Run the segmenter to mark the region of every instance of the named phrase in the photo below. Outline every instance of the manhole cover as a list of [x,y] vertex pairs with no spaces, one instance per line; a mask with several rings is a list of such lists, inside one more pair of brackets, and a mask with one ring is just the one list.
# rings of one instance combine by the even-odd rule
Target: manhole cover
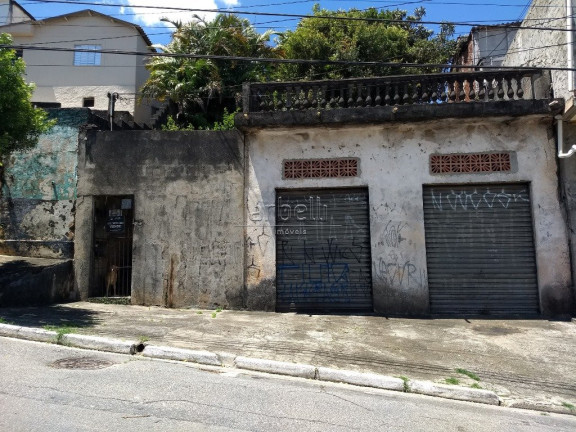
[[86,370],[101,369],[112,365],[115,363],[105,360],[96,358],[86,357],[81,357],[79,358],[66,358],[58,360],[52,363],[51,366],[56,368],[67,369],[81,369]]

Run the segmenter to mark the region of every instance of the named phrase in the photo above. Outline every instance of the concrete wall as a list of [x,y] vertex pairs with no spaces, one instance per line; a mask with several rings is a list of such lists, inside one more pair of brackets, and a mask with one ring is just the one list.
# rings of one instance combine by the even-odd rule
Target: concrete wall
[[[275,223],[275,188],[327,188],[357,186],[367,186],[369,190],[373,293],[375,311],[388,314],[423,315],[429,313],[429,299],[423,214],[423,185],[444,184],[530,182],[532,201],[541,310],[545,315],[571,312],[572,299],[570,265],[566,227],[559,201],[556,157],[550,118],[533,117],[500,118],[422,122],[339,128],[301,128],[256,130],[247,135],[246,234],[247,238],[246,279],[248,307],[260,309],[274,309],[276,264]],[[508,150],[517,157],[518,169],[505,173],[434,175],[430,173],[429,158],[431,154],[470,153]],[[360,174],[353,178],[311,179],[282,179],[282,162],[287,159],[332,158],[353,157],[360,159]],[[400,277],[408,266],[411,270],[410,277]]]
[[73,260],[13,257],[0,256],[0,307],[9,306],[43,305],[58,302],[63,302],[74,299],[75,293],[73,287]]
[[[503,65],[513,67],[522,66],[547,67],[572,67],[567,65],[567,49],[574,49],[567,46],[567,31],[533,30],[525,29],[517,32],[515,39],[510,46]],[[534,0],[525,17],[524,26],[566,29],[566,6],[565,1],[553,0]],[[572,94],[567,86],[567,71],[552,71],[552,85],[554,92],[554,97],[568,99]]]
[[76,196],[76,178],[78,135],[81,126],[89,121],[91,115],[89,109],[52,109],[48,111],[51,118],[57,119],[57,123],[52,130],[41,136],[37,146],[29,151],[13,153],[5,162],[5,180],[0,199],[0,254],[50,258],[73,258],[74,224],[74,203]]
[[[570,249],[572,260],[572,273],[573,281],[576,281],[576,155],[569,158],[563,158],[559,159],[559,167],[562,199],[565,204],[567,225],[569,230],[570,245]],[[573,123],[564,123],[564,151],[566,151],[574,144],[576,144],[576,125]],[[576,285],[574,288],[574,307],[576,310]]]
[[242,308],[246,302],[242,276],[244,265],[244,154],[242,137],[237,131],[221,132],[162,132],[158,131],[136,132],[100,132],[88,131],[80,150],[78,193],[76,220],[78,238],[83,238],[84,242],[76,244],[75,265],[76,284],[84,298],[90,295],[90,268],[92,256],[92,228],[94,197],[101,195],[133,195],[135,216],[134,229],[132,278],[132,303],[139,304],[184,307],[189,306]]

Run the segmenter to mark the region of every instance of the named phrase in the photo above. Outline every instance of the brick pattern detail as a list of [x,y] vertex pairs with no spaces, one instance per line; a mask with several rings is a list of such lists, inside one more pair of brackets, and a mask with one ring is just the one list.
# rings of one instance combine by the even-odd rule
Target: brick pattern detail
[[284,161],[283,166],[284,178],[289,179],[316,178],[333,178],[354,177],[358,175],[358,159],[314,159],[312,160],[292,160]]
[[506,172],[511,170],[511,159],[509,153],[484,153],[480,154],[463,154],[441,155],[430,155],[430,169],[432,174],[461,173],[476,173],[499,172]]

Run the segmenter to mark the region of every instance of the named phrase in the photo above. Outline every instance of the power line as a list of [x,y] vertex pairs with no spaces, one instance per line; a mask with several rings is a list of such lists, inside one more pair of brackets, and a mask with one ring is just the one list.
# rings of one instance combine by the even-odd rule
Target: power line
[[[449,24],[457,26],[484,26],[486,23],[474,22],[458,22],[436,21],[414,20],[394,19],[372,18],[353,17],[333,15],[308,15],[267,12],[255,12],[225,9],[208,9],[162,6],[136,5],[129,5],[130,8],[172,10],[186,12],[230,13],[241,15],[272,16],[281,17],[287,17],[300,19],[304,18],[337,20],[348,21],[381,22],[396,24],[418,24],[441,25]],[[100,3],[85,1],[77,1],[73,2],[62,0],[28,0],[40,3],[53,3],[75,5],[89,5],[105,7],[127,7],[127,4],[111,3]],[[553,28],[510,25],[510,28],[556,31],[571,31],[564,28]]]
[[[42,47],[27,45],[11,45],[1,44],[0,49],[29,50],[65,52],[82,52],[150,57],[186,58],[195,59],[239,61],[267,63],[290,64],[331,65],[365,66],[399,68],[449,68],[458,69],[474,67],[470,65],[436,64],[402,63],[373,61],[320,60],[308,59],[288,59],[257,57],[235,56],[202,55],[198,54],[184,54],[111,50],[101,49],[101,50],[54,47]],[[534,67],[520,66],[508,66],[504,68],[499,66],[482,66],[483,69],[543,70],[568,71],[576,71],[576,68],[572,68],[549,66]]]

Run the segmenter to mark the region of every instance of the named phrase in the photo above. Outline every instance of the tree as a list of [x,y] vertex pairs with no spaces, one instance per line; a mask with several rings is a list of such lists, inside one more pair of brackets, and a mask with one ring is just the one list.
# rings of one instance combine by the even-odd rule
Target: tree
[[[447,63],[455,49],[455,41],[448,39],[453,35],[454,29],[452,25],[443,25],[438,36],[418,23],[425,16],[425,9],[417,8],[412,16],[408,16],[406,11],[396,10],[379,10],[372,8],[366,10],[330,11],[315,5],[313,9],[313,16],[324,16],[328,18],[303,18],[294,31],[287,31],[278,38],[278,48],[287,59],[338,60],[357,62],[382,62],[432,64]],[[439,70],[404,67],[374,66],[353,65],[349,66],[335,65],[285,64],[278,68],[277,77],[283,80],[302,80],[333,79],[407,74],[416,73],[429,73]],[[394,20],[394,22],[374,21],[369,20]],[[333,19],[335,18],[353,18],[354,20]]]
[[[150,72],[150,77],[141,89],[142,96],[171,102],[171,114],[175,119],[177,125],[184,127],[190,124],[197,128],[205,128],[223,120],[224,108],[230,113],[236,112],[241,93],[242,82],[262,80],[268,73],[268,65],[256,62],[188,58],[182,57],[154,57],[147,66]],[[218,14],[210,23],[200,19],[186,24],[165,20],[176,26],[172,41],[167,46],[161,47],[163,52],[173,54],[183,54],[248,57],[275,57],[275,51],[268,43],[272,32],[268,31],[263,34],[258,34],[247,20],[232,14]]]
[[40,135],[48,130],[54,125],[54,121],[48,120],[45,110],[33,107],[30,101],[34,86],[25,82],[24,78],[25,68],[25,62],[16,56],[15,50],[7,48],[2,48],[2,44],[8,46],[12,45],[12,39],[10,35],[3,33],[0,37],[0,160],[14,151],[29,149],[36,145]]

